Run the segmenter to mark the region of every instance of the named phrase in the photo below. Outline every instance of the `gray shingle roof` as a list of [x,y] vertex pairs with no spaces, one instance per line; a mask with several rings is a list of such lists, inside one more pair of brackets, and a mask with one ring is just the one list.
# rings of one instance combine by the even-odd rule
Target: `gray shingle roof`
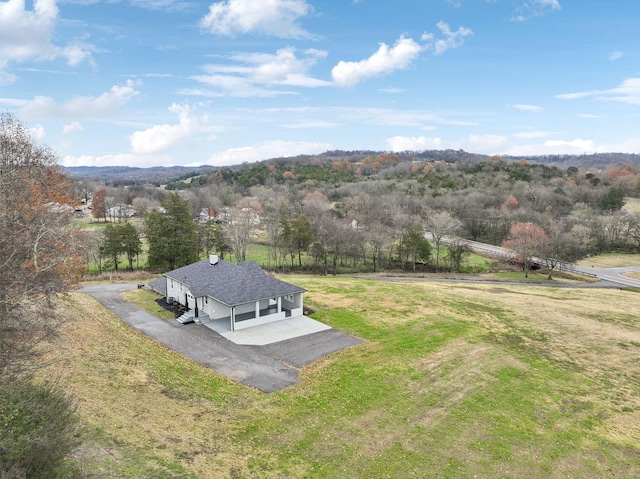
[[264,272],[256,262],[250,262],[235,264],[220,260],[214,265],[210,265],[209,258],[177,269],[164,274],[168,277],[188,285],[191,292],[195,297],[209,296],[231,306],[305,291],[305,289],[271,277]]
[[148,285],[153,291],[166,295],[166,279],[165,277],[161,277],[154,280],[148,283]]

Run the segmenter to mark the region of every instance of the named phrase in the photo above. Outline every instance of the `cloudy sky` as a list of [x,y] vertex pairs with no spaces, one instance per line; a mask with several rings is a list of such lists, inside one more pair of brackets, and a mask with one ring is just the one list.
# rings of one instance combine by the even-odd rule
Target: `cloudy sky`
[[535,155],[551,153],[640,152],[640,0],[225,0],[217,2],[189,0],[0,0],[0,111],[11,111],[33,131],[35,138],[55,149],[64,165],[226,165],[335,149],[396,151],[452,148],[487,154]]

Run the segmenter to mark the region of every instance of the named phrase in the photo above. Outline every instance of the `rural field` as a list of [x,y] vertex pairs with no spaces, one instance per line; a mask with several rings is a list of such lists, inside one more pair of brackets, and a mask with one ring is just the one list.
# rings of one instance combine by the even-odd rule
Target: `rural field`
[[84,428],[85,445],[77,455],[88,471],[104,477],[137,478],[631,478],[640,477],[640,293],[624,290],[418,282],[381,282],[335,277],[292,276],[284,279],[307,288],[306,303],[317,311],[312,317],[362,339],[366,342],[315,362],[300,372],[301,384],[267,395],[231,382],[165,348],[125,325],[88,296],[75,292],[62,302],[68,321],[48,358],[54,360],[43,374],[56,374],[75,396]]

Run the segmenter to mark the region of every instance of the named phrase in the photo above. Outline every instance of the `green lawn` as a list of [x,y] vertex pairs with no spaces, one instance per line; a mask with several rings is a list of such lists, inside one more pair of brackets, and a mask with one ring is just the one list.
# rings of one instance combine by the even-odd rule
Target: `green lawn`
[[306,303],[317,311],[313,317],[366,342],[317,361],[300,371],[301,384],[267,395],[231,382],[173,352],[126,326],[85,295],[72,295],[69,311],[73,318],[62,332],[63,344],[52,350],[54,365],[75,395],[87,432],[84,467],[110,477],[279,478],[591,478],[640,476],[640,329],[637,313],[640,309],[640,294],[617,290],[491,285],[380,282],[328,277],[290,276],[285,279],[307,289]]
[[164,309],[157,304],[156,301],[159,297],[156,293],[146,289],[137,289],[139,290],[134,290],[123,293],[123,295],[128,301],[145,310],[163,319],[171,319],[175,317],[173,313]]

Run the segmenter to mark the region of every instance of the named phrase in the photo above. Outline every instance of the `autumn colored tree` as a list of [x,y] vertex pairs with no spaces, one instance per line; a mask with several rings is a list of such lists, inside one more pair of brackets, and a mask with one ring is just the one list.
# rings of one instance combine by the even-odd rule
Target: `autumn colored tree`
[[514,224],[511,228],[507,239],[503,242],[502,246],[512,250],[518,255],[523,262],[525,277],[528,277],[528,272],[531,267],[533,258],[538,254],[547,238],[545,231],[539,226],[529,222],[519,222]]
[[70,217],[73,212],[70,181],[57,165],[55,154],[48,148],[37,145],[25,127],[9,114],[0,114],[0,477],[75,477],[65,466],[66,459],[78,443],[72,404],[64,392],[43,380],[34,381],[29,372],[38,366],[37,357],[44,351],[43,342],[53,338],[60,321],[56,307],[56,296],[74,288],[85,271],[81,253],[81,236],[70,224]]
[[106,219],[107,210],[106,205],[106,188],[102,188],[93,193],[92,204],[92,214],[94,218],[99,219],[104,218],[106,222]]
[[70,181],[56,164],[56,156],[49,148],[37,146],[26,128],[10,115],[1,113],[0,118],[0,376],[14,367],[22,368],[31,355],[37,342],[52,332],[55,316],[52,300],[57,294],[74,288],[85,271],[81,248],[80,233],[70,225],[73,200],[70,196]]

